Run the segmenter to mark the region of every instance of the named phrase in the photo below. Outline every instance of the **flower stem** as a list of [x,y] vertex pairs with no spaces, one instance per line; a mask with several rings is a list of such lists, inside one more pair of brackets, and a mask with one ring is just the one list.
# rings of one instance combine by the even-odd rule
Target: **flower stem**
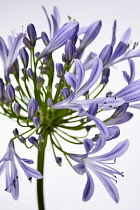
[[[43,179],[37,179],[37,192],[38,206],[38,210],[45,210],[44,199],[44,192]],[[44,136],[46,137],[44,144],[43,144],[41,149],[38,152],[37,165],[37,169],[43,176],[44,170],[44,165],[45,151],[47,140],[47,136],[49,135]]]

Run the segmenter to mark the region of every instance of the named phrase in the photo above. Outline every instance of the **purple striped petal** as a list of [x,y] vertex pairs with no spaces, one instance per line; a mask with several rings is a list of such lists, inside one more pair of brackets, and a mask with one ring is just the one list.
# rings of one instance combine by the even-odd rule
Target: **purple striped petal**
[[101,59],[103,63],[103,65],[106,65],[110,58],[112,54],[113,48],[111,45],[106,45],[101,52],[99,56]]
[[76,72],[78,77],[77,88],[78,89],[79,89],[84,79],[85,73],[85,72],[84,68],[80,60],[76,59],[73,61],[75,62]]
[[125,113],[129,105],[128,103],[124,103],[124,104],[118,107],[115,111],[113,115],[111,116],[112,118],[120,116],[124,113]]
[[131,34],[131,28],[128,28],[124,33],[120,41],[126,44],[128,44],[129,39]]
[[75,99],[79,97],[88,91],[96,82],[99,78],[102,72],[103,65],[101,60],[100,58],[96,58],[93,63],[92,70],[90,76],[88,80],[82,89],[76,94]]
[[122,98],[127,102],[133,102],[139,100],[140,96],[140,80],[137,80],[133,82],[125,87],[115,94],[113,96]]
[[94,192],[94,182],[88,170],[86,170],[87,180],[83,193],[83,197],[82,200],[85,201],[91,200],[90,199],[92,196]]
[[87,153],[89,153],[93,147],[94,145],[93,141],[91,139],[85,138],[83,141],[86,152]]
[[58,28],[59,26],[60,20],[60,16],[58,8],[55,6],[54,5],[53,11],[53,15],[55,19],[57,22]]
[[98,136],[100,137],[96,140],[94,149],[89,153],[92,154],[93,154],[99,151],[104,147],[106,143],[106,139],[102,136]]
[[140,103],[136,104],[131,104],[129,107],[140,109]]
[[2,37],[0,37],[0,56],[1,56],[4,68],[6,67],[6,63],[8,54],[8,50],[4,41]]
[[95,57],[97,57],[97,54],[91,52],[90,54],[89,52],[89,54],[83,63],[84,69],[87,70],[91,69],[94,61]]
[[38,58],[40,59],[57,49],[59,48],[65,44],[66,44],[66,43],[68,39],[71,39],[75,37],[78,31],[79,25],[79,23],[75,21],[74,22],[70,22],[62,26],[62,28],[61,28],[57,31],[55,35],[50,41],[46,48],[41,52]]
[[78,48],[78,52],[80,52],[85,48],[95,39],[99,32],[101,28],[102,24],[100,20],[98,21],[97,21],[93,23],[90,25],[85,33],[84,37],[81,42],[80,45],[79,50]]
[[13,45],[12,45],[8,54],[7,64],[7,68],[11,66],[13,64],[17,57],[19,53],[19,50],[23,42],[23,38],[25,37],[25,34],[21,33],[19,34],[18,35],[14,40]]
[[116,48],[110,60],[111,61],[112,61],[119,57],[123,54],[124,54],[125,50],[126,51],[128,47],[128,45],[124,44],[126,43],[120,42],[119,43]]
[[134,81],[135,75],[135,66],[134,62],[130,59],[128,59],[128,60],[130,67],[130,76],[129,83],[132,83]]
[[76,77],[73,73],[69,72],[67,72],[64,76],[65,79],[68,85],[69,84],[72,88],[73,86],[74,91],[78,90],[77,89],[78,81]]
[[86,171],[85,164],[81,163],[79,164],[73,166],[73,167],[76,171],[76,172],[80,174],[84,174]]
[[11,163],[11,180],[13,184],[12,192],[11,193],[14,200],[17,200],[19,197],[19,187],[18,174],[17,169],[15,165],[15,163],[13,160]]
[[52,16],[51,14],[53,25],[53,37],[55,35],[58,29],[58,24],[56,19],[53,14]]
[[113,127],[108,127],[109,135],[107,139],[105,140],[107,141],[117,138],[120,134],[120,130],[118,126],[111,126]]
[[98,104],[93,103],[89,106],[88,113],[89,114],[93,116],[95,116],[97,114],[98,108]]
[[129,140],[125,140],[119,143],[109,152],[103,155],[92,157],[90,157],[91,160],[96,161],[104,161],[113,160],[121,156],[128,150],[129,146]]
[[115,19],[113,26],[112,39],[111,43],[112,47],[114,47],[116,40],[116,31],[117,23]]
[[125,112],[125,113],[119,116],[113,118],[105,122],[105,123],[107,126],[111,125],[115,125],[124,123],[130,120],[133,116],[133,114],[129,112]]
[[104,186],[108,193],[117,204],[119,201],[119,194],[117,189],[115,185],[110,179],[109,177],[100,172],[99,173],[96,169],[96,172],[94,172]]
[[107,128],[104,123],[105,122],[103,122],[97,118],[88,114],[86,114],[87,117],[94,121],[101,134],[102,136],[103,134],[103,137],[106,137],[104,138],[108,137],[109,134]]

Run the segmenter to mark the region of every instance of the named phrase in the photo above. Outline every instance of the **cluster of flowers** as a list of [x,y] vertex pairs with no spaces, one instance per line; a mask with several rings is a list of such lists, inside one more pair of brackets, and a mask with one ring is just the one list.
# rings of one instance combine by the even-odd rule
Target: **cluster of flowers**
[[[26,131],[21,135],[16,127],[13,131],[14,136],[10,141],[6,153],[0,161],[0,175],[5,169],[6,173],[6,191],[12,194],[13,198],[17,200],[19,196],[19,188],[18,171],[16,161],[20,165],[30,182],[32,178],[41,179],[43,178],[40,172],[28,166],[27,164],[33,164],[32,160],[19,157],[15,150],[14,142],[17,138],[26,148],[36,147],[39,152],[44,151],[47,145],[48,139],[51,143],[53,152],[57,164],[61,165],[63,159],[55,154],[57,150],[61,151],[69,162],[75,171],[81,174],[86,174],[87,180],[83,193],[83,201],[88,201],[92,196],[94,192],[94,182],[92,176],[96,175],[112,198],[115,202],[119,202],[119,195],[115,183],[118,175],[123,176],[123,173],[111,167],[109,161],[115,160],[126,152],[129,146],[129,141],[125,140],[117,144],[110,152],[100,155],[93,155],[106,146],[107,142],[120,136],[120,129],[117,125],[125,122],[131,119],[133,114],[127,111],[127,108],[136,108],[140,109],[140,103],[132,103],[140,100],[140,80],[135,80],[135,65],[132,58],[140,56],[140,50],[135,49],[137,42],[132,48],[128,45],[131,32],[130,28],[125,31],[120,41],[116,45],[116,20],[114,23],[111,43],[104,46],[102,50],[98,55],[91,51],[83,62],[83,57],[86,47],[96,38],[100,31],[102,24],[101,20],[93,23],[88,27],[80,27],[78,22],[70,20],[60,28],[59,21],[59,12],[55,6],[52,14],[50,18],[44,8],[50,29],[50,35],[43,31],[39,37],[33,24],[28,24],[26,33],[19,33],[17,36],[13,35],[8,37],[8,48],[2,37],[0,37],[0,55],[3,63],[4,75],[4,79],[0,79],[0,98],[1,114],[16,120],[19,126],[25,127]],[[101,98],[99,96],[109,83],[109,79],[112,66],[127,59],[130,67],[130,74],[123,70],[123,75],[127,85],[116,93],[114,94],[110,91],[105,93]],[[58,139],[76,145],[83,145],[85,149],[84,154],[74,154],[63,149]],[[64,45],[64,51],[60,63],[56,63],[52,53],[57,50]],[[97,114],[105,110],[111,110],[111,116],[104,121],[100,120]],[[72,133],[80,131],[84,129],[87,135],[81,140],[81,137],[77,137]],[[41,52],[36,51],[38,42],[46,46]],[[94,134],[93,138],[88,138],[91,129]],[[71,161],[75,161],[77,164],[73,166]],[[93,172],[91,176],[90,171]]]

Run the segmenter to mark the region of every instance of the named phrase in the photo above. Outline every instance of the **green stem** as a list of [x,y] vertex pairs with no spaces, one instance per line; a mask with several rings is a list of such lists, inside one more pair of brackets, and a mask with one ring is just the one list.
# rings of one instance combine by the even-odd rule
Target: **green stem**
[[[40,172],[43,176],[44,172],[44,166],[45,152],[47,141],[48,134],[47,133],[44,137],[46,138],[44,143],[42,147],[38,152],[37,165],[37,170],[40,171]],[[38,206],[38,210],[45,210],[44,199],[44,192],[43,179],[37,179],[37,192]]]

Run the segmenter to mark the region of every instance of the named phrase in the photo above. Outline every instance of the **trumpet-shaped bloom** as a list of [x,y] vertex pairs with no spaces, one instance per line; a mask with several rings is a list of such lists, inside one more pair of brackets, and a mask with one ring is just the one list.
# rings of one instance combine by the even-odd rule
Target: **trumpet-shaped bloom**
[[5,179],[6,177],[6,187],[5,191],[10,192],[14,200],[17,200],[19,196],[19,185],[18,172],[16,164],[16,160],[17,161],[23,170],[29,181],[31,182],[32,178],[33,177],[37,179],[39,179],[43,178],[39,171],[33,169],[26,164],[33,164],[33,161],[28,159],[22,158],[19,157],[16,152],[15,149],[13,140],[10,140],[6,153],[0,161],[1,165],[0,166],[0,175],[2,174],[5,169],[6,174]]
[[88,139],[84,139],[84,144],[86,152],[84,155],[70,154],[70,157],[75,161],[79,163],[73,167],[80,174],[84,174],[85,172],[87,176],[87,180],[83,193],[83,201],[88,201],[92,196],[94,192],[95,187],[94,186],[94,181],[90,173],[91,170],[98,178],[105,188],[108,193],[115,202],[118,203],[119,201],[119,194],[117,189],[113,181],[117,182],[117,175],[123,176],[123,173],[117,170],[110,166],[111,163],[107,162],[113,160],[113,164],[115,159],[123,155],[127,150],[129,146],[129,141],[127,140],[123,141],[119,143],[109,152],[102,155],[97,156],[93,156],[93,154],[97,153],[99,151],[105,146],[105,142],[104,138],[101,137],[103,136],[99,136],[95,143],[92,140]]
[[7,47],[2,37],[0,37],[0,56],[1,56],[4,68],[4,73],[5,79],[8,83],[9,82],[9,78],[8,69],[9,68],[12,66],[16,59],[19,53],[19,49],[20,49],[22,42],[23,44],[23,39],[25,35],[26,34],[20,33],[17,37],[13,39],[14,38],[10,39],[10,45],[8,50]]

